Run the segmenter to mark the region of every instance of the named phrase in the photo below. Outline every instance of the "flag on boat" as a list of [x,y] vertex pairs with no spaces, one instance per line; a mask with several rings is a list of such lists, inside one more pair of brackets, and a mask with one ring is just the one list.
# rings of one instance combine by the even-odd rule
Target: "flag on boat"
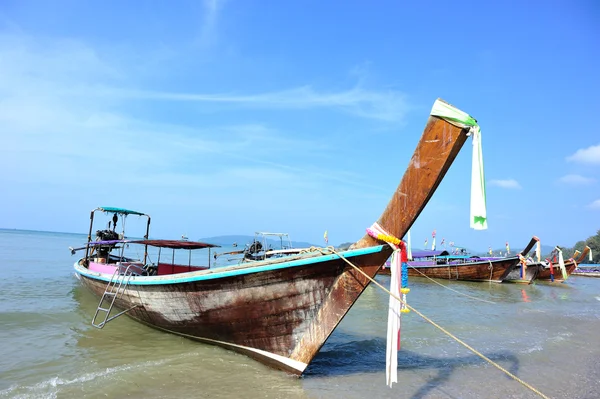
[[508,241],[506,243],[506,251],[507,255],[510,255],[510,247]]
[[424,248],[426,251],[427,248],[428,240],[426,237],[424,244]]
[[432,233],[432,237],[433,237],[432,241],[432,245],[431,249],[434,250],[436,249],[435,239],[436,237],[436,231],[435,229]]
[[327,229],[324,233],[324,240],[327,245],[328,243],[328,233]]
[[488,252],[490,256],[491,254],[492,256],[493,251],[492,253],[492,249],[490,245]]
[[441,245],[443,245],[445,248],[445,238],[442,238]]

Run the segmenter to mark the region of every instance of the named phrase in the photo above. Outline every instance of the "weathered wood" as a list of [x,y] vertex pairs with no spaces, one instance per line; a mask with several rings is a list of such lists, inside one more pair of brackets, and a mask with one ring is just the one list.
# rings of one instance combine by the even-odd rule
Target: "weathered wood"
[[[166,276],[133,277],[122,295],[118,296],[115,303],[121,309],[133,308],[127,315],[150,326],[205,342],[223,346],[248,355],[266,364],[300,375],[361,294],[392,252],[390,247],[365,236],[348,250],[335,254],[306,254],[246,263],[231,267]],[[466,139],[468,131],[437,117],[429,117],[425,130],[398,188],[378,223],[395,237],[402,237],[414,222],[438,186]],[[88,272],[84,262],[77,262],[75,268],[85,285],[98,295],[102,295],[110,277]],[[341,257],[347,258],[367,276],[347,264]]]
[[586,246],[583,251],[577,259],[576,257],[576,263],[579,264],[584,262],[588,256],[590,251],[591,250],[589,246]]
[[[453,125],[435,116],[430,116],[423,134],[404,174],[400,183],[383,213],[377,222],[389,234],[398,238],[403,238],[426,205],[445,175],[467,138],[468,130]],[[376,245],[378,241],[366,234],[363,238],[353,246],[357,248]]]
[[[550,267],[544,264],[540,264],[536,263],[535,266],[539,269],[537,275],[534,279],[541,281],[550,281],[552,280]],[[553,263],[554,282],[564,282],[564,281],[561,269],[558,263]],[[564,261],[567,277],[571,275],[577,266],[576,262],[572,258]]]
[[420,266],[409,266],[408,271],[408,275],[414,277],[421,277],[425,276],[430,278],[451,280],[472,281],[483,281],[502,282],[519,261],[518,257],[505,258],[492,260],[468,261],[470,262],[451,264]]
[[[590,249],[587,245],[581,253],[575,253],[576,259],[570,258],[564,261],[567,278],[575,272],[578,264],[583,262],[589,254]],[[545,263],[535,263],[535,266],[539,269],[535,280],[537,280],[545,282],[552,281],[552,275],[550,267]],[[563,278],[562,272],[558,262],[553,262],[553,266],[554,282],[561,283],[565,281]]]
[[513,268],[503,281],[505,282],[521,284],[530,284],[536,279],[539,272],[539,268],[534,265],[528,265],[525,272],[525,276],[521,276],[521,265],[518,257],[517,262]]

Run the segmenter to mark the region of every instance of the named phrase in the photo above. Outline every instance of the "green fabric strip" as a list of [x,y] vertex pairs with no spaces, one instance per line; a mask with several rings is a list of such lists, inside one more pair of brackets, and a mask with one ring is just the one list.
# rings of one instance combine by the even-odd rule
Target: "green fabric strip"
[[439,99],[434,104],[431,111],[431,115],[442,118],[453,124],[463,127],[471,127],[470,131],[472,138],[473,151],[472,158],[471,189],[470,227],[476,230],[482,230],[487,229],[486,193],[480,128],[476,120],[466,113]]

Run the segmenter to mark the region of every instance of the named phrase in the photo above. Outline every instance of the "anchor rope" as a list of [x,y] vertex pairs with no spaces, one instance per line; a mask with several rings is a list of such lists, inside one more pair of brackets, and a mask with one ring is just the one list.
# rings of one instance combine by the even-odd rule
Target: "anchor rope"
[[477,350],[448,331],[425,315],[414,308],[413,306],[409,305],[399,297],[391,292],[376,281],[334,249],[328,248],[317,248],[323,255],[328,254],[324,251],[330,251],[333,253],[367,278],[371,282],[388,294],[399,301],[426,321],[431,324],[463,346],[513,379],[540,396],[545,399],[550,399],[550,398],[531,385],[510,372]]
[[[463,293],[440,283],[434,279],[426,275],[419,270],[413,266],[409,265],[409,267],[421,274],[421,275],[429,280],[434,283],[444,288],[466,297],[479,301],[492,304],[495,304],[495,302],[490,301],[482,299]],[[491,281],[491,276],[490,279]]]

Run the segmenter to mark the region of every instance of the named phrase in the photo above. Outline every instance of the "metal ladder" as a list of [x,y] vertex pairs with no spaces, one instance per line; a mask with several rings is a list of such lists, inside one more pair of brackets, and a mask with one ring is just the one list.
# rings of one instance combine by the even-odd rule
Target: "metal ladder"
[[[118,265],[106,287],[91,323],[95,327],[101,329],[103,328],[105,324],[139,305],[136,305],[113,316],[109,317],[115,301],[119,295],[123,293],[128,284],[133,274],[132,265],[127,266],[127,267],[123,273],[123,265]],[[109,303],[108,307],[104,307],[105,302]],[[103,321],[98,322],[99,318]]]

